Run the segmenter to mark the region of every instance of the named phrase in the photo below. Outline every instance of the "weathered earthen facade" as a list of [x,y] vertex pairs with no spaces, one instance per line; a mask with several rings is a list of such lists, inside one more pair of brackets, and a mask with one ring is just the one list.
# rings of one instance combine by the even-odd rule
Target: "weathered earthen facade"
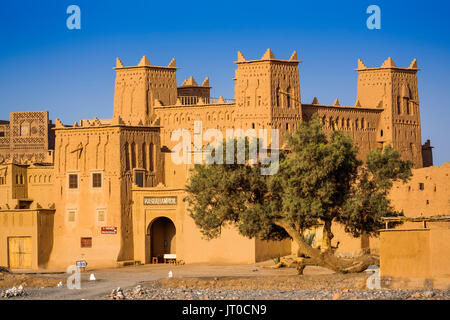
[[29,112],[11,112],[9,121],[4,120],[0,122],[0,164],[12,162],[24,164],[41,163],[53,163],[54,138],[53,125],[49,119],[47,111],[33,111]]
[[[238,51],[234,99],[211,98],[209,77],[200,85],[191,77],[177,87],[175,58],[166,66],[153,66],[145,56],[137,66],[127,67],[117,58],[113,119],[82,120],[69,126],[57,119],[52,125],[46,112],[12,113],[11,120],[0,123],[0,154],[4,164],[0,166],[0,238],[1,244],[0,265],[9,265],[15,268],[64,268],[80,260],[86,260],[89,266],[112,266],[129,263],[149,263],[162,260],[165,254],[176,254],[176,259],[191,263],[198,262],[249,263],[287,254],[292,250],[290,241],[272,242],[245,239],[233,229],[226,229],[220,238],[209,242],[202,239],[199,231],[188,214],[183,201],[185,183],[189,176],[190,164],[176,164],[171,161],[171,150],[177,142],[170,139],[174,130],[184,128],[194,134],[194,121],[201,121],[204,129],[258,129],[279,129],[281,147],[284,143],[286,132],[295,130],[301,121],[306,121],[317,112],[327,130],[342,130],[348,133],[359,147],[359,156],[363,159],[370,150],[390,144],[399,149],[403,158],[413,161],[418,177],[424,164],[432,166],[431,145],[421,146],[420,119],[416,60],[407,68],[398,68],[390,57],[378,68],[368,68],[359,59],[357,100],[353,106],[341,106],[337,98],[333,105],[320,105],[317,98],[310,104],[301,103],[298,57],[295,51],[288,60],[277,59],[269,48],[260,60],[248,60]],[[402,198],[406,191],[394,190],[394,199],[403,209]],[[346,249],[353,252],[361,250],[361,240],[357,239],[357,245]],[[426,150],[426,161],[422,160],[422,150]],[[28,249],[16,251],[21,246]]]

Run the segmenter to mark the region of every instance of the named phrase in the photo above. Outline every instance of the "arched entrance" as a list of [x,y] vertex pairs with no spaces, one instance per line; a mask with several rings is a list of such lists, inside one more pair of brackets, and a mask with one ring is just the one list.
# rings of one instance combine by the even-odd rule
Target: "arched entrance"
[[174,224],[170,218],[164,217],[158,217],[151,222],[148,227],[147,232],[147,251],[149,255],[148,262],[152,262],[154,258],[158,258],[158,262],[162,262],[164,254],[176,254],[176,229]]

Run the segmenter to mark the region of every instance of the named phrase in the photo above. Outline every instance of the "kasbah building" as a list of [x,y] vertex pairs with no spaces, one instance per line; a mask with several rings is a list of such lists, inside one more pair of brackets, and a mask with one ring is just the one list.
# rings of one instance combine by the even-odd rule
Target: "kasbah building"
[[[450,248],[442,249],[443,243],[450,243],[449,221],[432,218],[450,216],[449,162],[439,167],[433,166],[432,148],[428,139],[422,146],[416,58],[407,68],[399,68],[390,57],[379,67],[368,68],[360,59],[357,65],[357,98],[354,106],[340,106],[338,99],[331,105],[320,104],[316,97],[310,105],[301,101],[298,57],[295,51],[288,60],[278,60],[269,48],[260,60],[247,60],[240,51],[236,63],[234,99],[211,98],[209,77],[199,84],[191,77],[177,87],[175,58],[166,66],[153,66],[145,55],[137,66],[127,67],[117,58],[113,118],[84,120],[67,125],[58,120],[50,121],[48,112],[11,112],[9,121],[0,121],[0,265],[16,269],[64,269],[78,261],[86,261],[89,267],[105,267],[162,262],[165,254],[187,263],[253,263],[297,252],[292,241],[274,242],[243,238],[232,228],[225,228],[220,238],[209,241],[203,239],[186,208],[184,188],[192,165],[186,164],[176,165],[171,159],[171,149],[177,142],[171,141],[171,133],[177,128],[187,128],[193,134],[195,121],[201,120],[204,131],[210,128],[225,130],[231,128],[280,129],[280,146],[284,146],[285,132],[294,131],[301,121],[307,121],[317,112],[327,130],[342,130],[350,135],[359,149],[359,156],[362,160],[370,150],[391,144],[400,151],[403,159],[413,161],[413,178],[407,184],[395,183],[390,196],[395,207],[411,219],[395,230],[385,230],[380,238],[350,238],[339,225],[335,226],[332,244],[340,255],[356,255],[369,248],[376,253],[386,244],[381,261],[389,256],[390,274],[406,273],[397,266],[407,262],[412,267],[411,275],[431,276],[450,272],[450,266],[442,266],[442,260],[450,260]],[[317,226],[315,242],[320,244],[321,226]]]

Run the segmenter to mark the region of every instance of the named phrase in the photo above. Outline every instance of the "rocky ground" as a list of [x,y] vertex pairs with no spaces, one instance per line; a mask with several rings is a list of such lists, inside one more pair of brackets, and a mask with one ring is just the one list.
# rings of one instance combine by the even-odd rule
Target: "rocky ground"
[[175,299],[184,300],[295,300],[355,300],[402,300],[419,299],[450,300],[450,290],[367,290],[365,286],[368,274],[321,274],[323,275],[285,276],[243,277],[163,278],[156,281],[147,282],[127,290],[116,288],[108,295],[108,299],[119,300],[171,300]]
[[355,290],[351,289],[337,290],[288,290],[266,289],[249,290],[241,289],[192,289],[170,288],[163,288],[155,286],[149,286],[143,287],[139,285],[132,289],[124,290],[120,288],[114,289],[106,298],[113,300],[450,300],[450,292],[447,290]]
[[66,277],[56,278],[42,277],[38,277],[34,275],[22,274],[16,274],[8,272],[0,272],[0,292],[13,287],[19,288],[20,286],[25,287],[54,287]]
[[[337,274],[318,267],[306,267],[304,275],[298,276],[295,269],[266,269],[256,265],[215,266],[201,265],[180,266],[162,265],[147,265],[138,267],[92,270],[82,274],[82,288],[78,290],[71,290],[66,287],[67,274],[22,274],[5,272],[0,275],[0,299],[64,299],[79,300],[83,299],[96,300],[100,299],[127,300],[273,300],[294,300],[298,299],[313,300],[351,300],[356,299],[370,300],[374,299],[403,300],[421,299],[440,300],[450,300],[450,290],[440,290],[428,288],[402,290],[397,289],[368,290],[366,287],[367,273],[353,274]],[[95,281],[88,280],[92,271],[96,277]],[[173,277],[168,276],[173,273]]]

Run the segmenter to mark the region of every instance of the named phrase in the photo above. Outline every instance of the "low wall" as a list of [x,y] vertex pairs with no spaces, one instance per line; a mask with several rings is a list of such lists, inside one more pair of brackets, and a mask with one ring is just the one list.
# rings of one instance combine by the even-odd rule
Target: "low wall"
[[380,275],[384,278],[391,278],[399,282],[401,278],[406,285],[408,282],[436,287],[437,283],[442,283],[450,285],[450,229],[411,229],[407,230],[383,230],[380,232],[381,236],[380,247]]

